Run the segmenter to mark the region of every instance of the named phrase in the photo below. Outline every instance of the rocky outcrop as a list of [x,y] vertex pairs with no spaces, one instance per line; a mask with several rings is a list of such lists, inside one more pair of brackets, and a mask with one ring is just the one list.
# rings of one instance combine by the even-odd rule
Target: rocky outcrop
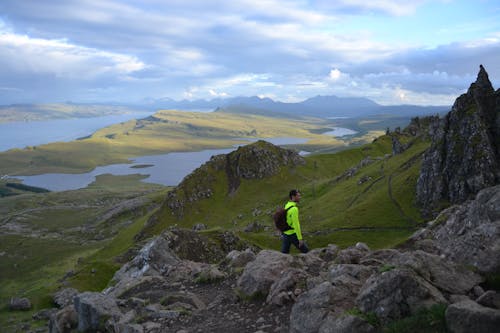
[[423,157],[421,173],[417,183],[417,202],[421,205],[423,214],[427,216],[435,215],[446,203],[454,204],[463,202],[472,197],[482,189],[500,183],[500,102],[500,91],[495,92],[484,68],[481,66],[476,82],[472,83],[466,94],[461,95],[455,102],[450,112],[442,119],[436,120],[431,126],[431,132],[432,144]]
[[[183,180],[173,191],[169,192],[164,203],[164,208],[168,208],[172,214],[180,219],[184,214],[185,207],[194,202],[212,197],[214,193],[214,183],[223,180],[219,177],[225,177],[224,182],[228,183],[227,195],[231,195],[235,193],[239,187],[242,179],[261,179],[275,175],[284,167],[293,167],[305,163],[304,158],[294,151],[281,148],[265,141],[261,140],[239,148],[231,153],[213,156],[209,161],[201,166],[183,179]],[[153,218],[149,223],[155,223]],[[223,174],[219,174],[222,170]]]
[[462,205],[456,205],[449,208],[440,213],[435,220],[429,222],[425,228],[418,231],[409,239],[408,246],[415,248],[426,249],[455,262],[475,268],[481,273],[500,274],[500,184],[483,190],[478,193],[475,199],[467,202]]
[[[164,331],[178,332],[182,330],[214,332],[227,331],[249,332],[264,331],[287,332],[376,332],[392,322],[412,315],[434,304],[448,306],[446,321],[455,321],[451,326],[457,332],[476,330],[480,333],[491,326],[474,326],[469,320],[484,319],[484,325],[494,325],[500,312],[497,307],[498,294],[491,290],[484,291],[479,285],[482,279],[479,275],[442,256],[407,247],[401,250],[389,249],[372,251],[363,242],[341,251],[335,245],[313,250],[306,254],[292,255],[266,250],[256,253],[252,250],[226,252],[224,259],[218,264],[199,262],[184,258],[182,246],[176,246],[176,234],[197,233],[190,230],[170,230],[148,242],[139,253],[116,274],[112,286],[101,293],[85,292],[74,297],[74,305],[68,305],[51,316],[50,332],[68,332],[77,327],[81,331],[151,332]],[[67,304],[67,299],[73,297],[73,289],[58,293],[61,305]],[[456,316],[467,319],[456,321]],[[205,260],[203,256],[196,257]]]
[[293,167],[297,165],[306,163],[304,158],[294,151],[280,148],[265,141],[260,140],[256,143],[239,148],[226,156],[225,169],[229,184],[228,193],[233,194],[239,187],[241,179],[260,179],[272,176],[277,174],[283,166],[289,166]]

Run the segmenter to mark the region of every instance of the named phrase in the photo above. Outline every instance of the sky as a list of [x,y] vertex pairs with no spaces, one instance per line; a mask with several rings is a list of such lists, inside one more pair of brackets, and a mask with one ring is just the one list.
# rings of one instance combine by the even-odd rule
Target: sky
[[500,88],[500,0],[411,0],[230,0],[0,0],[0,104],[73,102],[78,103],[145,103],[152,100],[171,99],[207,99],[243,96],[267,97],[284,102],[297,102],[319,95],[335,95],[341,97],[365,97],[381,104],[449,105],[475,81],[480,63],[484,65],[495,88]]

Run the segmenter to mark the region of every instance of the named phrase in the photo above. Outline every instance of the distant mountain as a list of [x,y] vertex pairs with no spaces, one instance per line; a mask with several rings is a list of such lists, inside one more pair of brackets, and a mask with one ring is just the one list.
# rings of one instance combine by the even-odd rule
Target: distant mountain
[[261,98],[256,96],[246,97],[238,97],[222,99],[218,98],[210,100],[195,100],[191,101],[187,100],[177,101],[170,99],[157,100],[153,102],[154,107],[161,109],[201,110],[216,110],[220,112],[260,114],[264,114],[268,116],[295,116],[302,117],[307,116],[324,118],[337,117],[353,117],[380,114],[394,114],[412,116],[442,113],[449,111],[450,107],[446,106],[429,106],[425,107],[413,105],[407,105],[385,106],[378,104],[368,98],[346,97],[331,96],[316,96],[301,102],[295,103],[286,103],[273,100],[269,98]]

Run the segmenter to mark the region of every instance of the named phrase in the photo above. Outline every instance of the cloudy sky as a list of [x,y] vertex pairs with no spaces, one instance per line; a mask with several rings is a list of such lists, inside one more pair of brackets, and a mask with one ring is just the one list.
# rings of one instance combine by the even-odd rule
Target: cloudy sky
[[140,0],[0,0],[0,104],[43,102],[139,102],[153,98],[191,99],[256,95],[286,102],[294,102],[318,95],[367,97],[381,104],[449,105],[475,80],[480,64],[484,65],[495,88],[500,88],[500,0],[415,0],[411,1],[387,0]]

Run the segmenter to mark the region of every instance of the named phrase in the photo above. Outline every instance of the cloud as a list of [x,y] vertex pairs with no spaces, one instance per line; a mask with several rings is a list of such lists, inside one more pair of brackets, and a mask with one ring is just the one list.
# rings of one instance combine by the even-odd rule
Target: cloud
[[332,69],[329,74],[329,79],[333,81],[336,81],[340,79],[342,75],[342,72],[336,68],[334,69]]
[[0,32],[0,67],[8,68],[19,72],[48,73],[59,77],[68,78],[91,79],[104,74],[113,75],[124,75],[144,69],[146,65],[133,56],[100,50],[72,44],[63,39],[58,40],[37,38],[32,38],[26,35],[21,35],[8,32]]
[[[417,27],[422,27],[428,12],[444,0],[421,0],[406,2],[391,0],[341,0],[337,1],[317,0],[241,0],[229,1],[174,0],[170,1],[62,0],[2,0],[0,6],[0,86],[18,90],[1,90],[2,101],[24,101],[22,92],[46,98],[112,100],[166,96],[173,98],[211,98],[226,94],[231,96],[246,95],[274,96],[279,100],[300,100],[314,95],[367,96],[379,102],[422,101],[433,101],[461,93],[474,80],[480,62],[485,66],[493,80],[500,77],[499,50],[498,14],[493,13],[483,22],[484,11],[493,5],[482,2],[460,19],[450,22],[445,15],[436,27],[436,33],[451,39],[432,43],[417,42],[411,38],[427,31],[418,29],[407,35],[398,30],[397,22],[414,20]],[[467,36],[451,33],[455,31],[467,31]],[[459,12],[448,12],[455,19]],[[380,29],[370,29],[376,24]]]
[[209,88],[209,92],[210,96],[215,97],[228,97],[228,94],[224,92],[219,92],[221,93],[214,91],[216,90],[210,89]]
[[413,14],[417,9],[420,6],[426,2],[425,0],[402,1],[398,0],[373,0],[369,1],[361,0],[340,0],[336,1],[322,0],[317,0],[313,2],[320,8],[339,11],[346,11],[352,14],[368,12],[379,12],[395,16],[405,16]]

